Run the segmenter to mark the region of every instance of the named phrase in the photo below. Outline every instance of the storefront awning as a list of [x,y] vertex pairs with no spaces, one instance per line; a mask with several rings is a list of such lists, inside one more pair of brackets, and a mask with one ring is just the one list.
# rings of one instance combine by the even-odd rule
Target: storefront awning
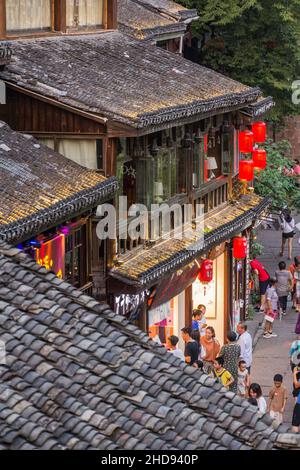
[[202,244],[198,243],[196,231],[193,237],[190,231],[181,239],[173,239],[164,240],[156,244],[151,249],[143,249],[127,259],[120,257],[117,262],[118,263],[110,272],[110,276],[128,285],[133,285],[137,288],[145,287],[150,287],[156,284],[163,278],[176,271],[201,255],[204,254],[217,245],[230,238],[253,224],[262,213],[267,210],[270,203],[269,198],[263,198],[255,194],[248,194],[243,196],[238,200],[229,203],[205,218],[204,227],[204,240]]

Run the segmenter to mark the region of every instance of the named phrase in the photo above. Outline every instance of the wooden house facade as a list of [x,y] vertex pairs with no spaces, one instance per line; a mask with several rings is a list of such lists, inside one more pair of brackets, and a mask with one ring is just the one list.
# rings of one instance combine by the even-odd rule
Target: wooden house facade
[[[199,204],[205,212],[204,243],[199,243],[200,236],[194,226],[184,229],[182,239],[167,239],[158,213],[159,222],[154,231],[150,222],[136,239],[120,235],[109,243],[106,261],[106,297],[114,310],[138,322],[145,331],[164,342],[169,333],[179,334],[180,328],[190,324],[192,308],[203,302],[208,308],[207,317],[222,342],[229,328],[234,328],[238,320],[245,318],[247,310],[247,261],[237,264],[232,256],[232,239],[241,233],[250,239],[251,230],[267,209],[268,202],[251,193],[240,197],[237,180],[239,160],[238,133],[272,105],[272,98],[262,98],[259,88],[250,88],[162,49],[153,47],[117,31],[97,31],[82,34],[82,30],[65,35],[54,32],[42,37],[15,38],[11,43],[13,59],[0,74],[6,88],[6,105],[0,106],[0,117],[16,130],[31,134],[42,143],[81,165],[118,180],[118,196],[127,196],[128,205],[141,204],[151,211],[151,204],[175,204],[183,219],[186,204],[192,208],[192,218],[195,223]],[[198,281],[198,274],[204,259],[213,261],[213,281],[207,285]],[[99,255],[90,261],[92,271],[99,271]],[[172,235],[175,229],[175,219],[171,213],[168,233]],[[101,241],[93,238],[94,253],[101,252]],[[96,226],[101,218],[95,216],[92,223]],[[116,10],[112,10],[112,18],[116,18]],[[115,207],[120,210],[118,199]]]

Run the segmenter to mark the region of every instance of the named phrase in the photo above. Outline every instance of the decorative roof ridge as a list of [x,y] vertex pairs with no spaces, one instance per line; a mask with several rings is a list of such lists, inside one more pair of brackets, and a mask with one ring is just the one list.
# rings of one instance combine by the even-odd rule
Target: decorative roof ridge
[[266,97],[263,96],[255,102],[249,105],[244,109],[242,111],[247,114],[249,114],[254,117],[256,117],[266,113],[268,111],[273,107],[275,106],[275,103],[271,95]]
[[185,117],[196,116],[215,110],[219,110],[226,107],[236,106],[251,102],[261,96],[261,91],[259,87],[251,88],[240,93],[236,93],[226,94],[219,97],[204,101],[205,100],[198,100],[193,103],[186,105],[180,105],[161,110],[162,111],[151,112],[139,115],[137,119],[136,127],[141,128],[161,123],[180,119]]
[[271,199],[269,196],[261,199],[260,203],[254,208],[249,209],[237,217],[232,221],[222,225],[208,233],[204,234],[204,242],[198,246],[196,241],[194,250],[192,243],[190,248],[186,248],[176,253],[164,262],[159,263],[154,267],[147,270],[136,280],[131,279],[119,274],[117,268],[114,272],[114,268],[110,271],[109,275],[123,281],[126,279],[126,283],[138,286],[148,286],[163,275],[168,273],[177,268],[178,269],[189,262],[204,251],[206,251],[218,244],[227,239],[229,235],[243,228],[248,223],[255,218],[270,205]]

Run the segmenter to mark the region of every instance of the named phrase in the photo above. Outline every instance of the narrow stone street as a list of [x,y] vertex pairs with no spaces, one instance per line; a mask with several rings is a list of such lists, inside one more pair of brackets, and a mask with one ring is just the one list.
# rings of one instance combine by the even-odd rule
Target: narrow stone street
[[[254,350],[253,361],[253,365],[251,375],[252,382],[256,382],[260,384],[264,395],[267,399],[269,391],[273,384],[273,378],[276,373],[281,373],[284,377],[284,385],[288,388],[289,397],[284,416],[284,423],[291,425],[292,414],[294,405],[294,401],[292,395],[292,374],[290,368],[288,354],[291,342],[297,337],[294,332],[297,315],[291,307],[291,302],[289,302],[287,314],[280,322],[279,318],[275,321],[273,331],[279,336],[274,338],[264,339],[261,334]],[[292,263],[287,258],[287,247],[283,257],[279,257],[281,238],[281,231],[276,231],[272,229],[265,230],[261,229],[258,233],[257,241],[264,245],[264,252],[259,258],[272,277],[277,268],[279,261],[284,260],[288,266]],[[298,245],[299,231],[294,238],[294,244],[292,256],[300,255],[300,246]],[[256,313],[254,318],[263,321],[263,315]],[[300,221],[299,215],[296,219],[296,223]]]

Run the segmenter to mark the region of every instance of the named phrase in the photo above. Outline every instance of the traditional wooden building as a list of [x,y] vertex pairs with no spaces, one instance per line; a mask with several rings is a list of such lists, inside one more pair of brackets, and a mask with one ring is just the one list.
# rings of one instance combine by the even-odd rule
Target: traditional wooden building
[[[96,171],[88,170],[41,144],[29,135],[23,135],[12,130],[4,123],[0,121],[0,238],[22,249],[40,264],[51,270],[59,277],[69,282],[84,292],[101,294],[101,288],[105,287],[107,249],[105,244],[94,251],[95,226],[93,220],[98,204],[108,201],[112,201],[118,184],[114,178],[107,179]],[[97,269],[92,270],[96,263]]]
[[191,23],[198,19],[197,10],[193,9],[188,9],[177,3],[171,0],[118,0],[118,22],[119,30],[136,38],[156,45],[172,52],[184,54],[184,47],[191,38],[190,29]]
[[[119,183],[119,195],[127,195],[129,205],[139,203],[150,209],[153,203],[177,204],[183,218],[185,204],[191,204],[194,221],[198,218],[197,207],[202,204],[205,214],[205,242],[200,246],[197,232],[188,228],[181,240],[164,240],[166,234],[160,222],[154,233],[151,227],[135,239],[120,236],[111,244],[107,264],[109,271],[106,286],[107,297],[115,311],[138,320],[143,329],[164,341],[169,331],[177,334],[182,326],[190,323],[192,307],[204,302],[208,308],[207,316],[222,342],[228,328],[233,328],[239,319],[247,316],[248,261],[236,262],[232,256],[232,238],[242,233],[249,239],[251,230],[265,211],[268,203],[251,193],[240,197],[237,180],[239,168],[238,134],[272,104],[272,98],[263,98],[259,89],[248,87],[206,68],[116,31],[103,31],[96,33],[63,35],[52,33],[42,38],[30,37],[11,41],[13,59],[0,74],[6,86],[7,105],[0,107],[1,116],[15,129],[32,134],[50,147],[87,168],[96,169],[107,177],[116,176]],[[197,280],[202,261],[207,258],[213,261],[213,280],[205,285]],[[174,231],[174,219],[172,215],[167,233]]]

